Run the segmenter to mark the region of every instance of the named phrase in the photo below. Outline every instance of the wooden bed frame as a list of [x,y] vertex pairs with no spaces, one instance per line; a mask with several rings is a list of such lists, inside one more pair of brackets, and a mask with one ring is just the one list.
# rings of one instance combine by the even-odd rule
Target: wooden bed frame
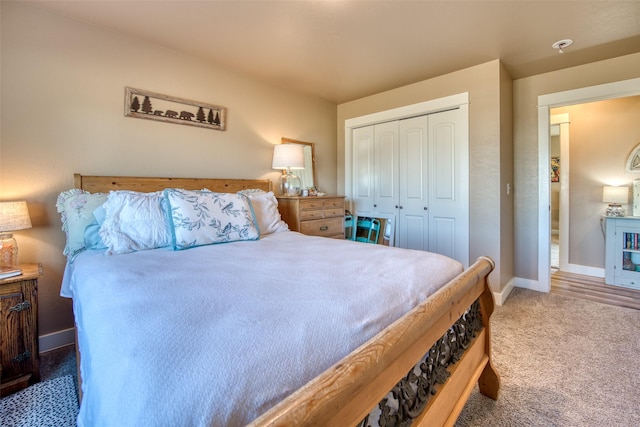
[[[398,383],[402,381],[427,352],[438,344],[448,332],[457,328],[456,322],[467,313],[475,301],[481,325],[459,359],[447,367],[448,379],[434,386],[435,394],[429,398],[419,415],[411,414],[415,426],[452,426],[477,382],[481,393],[493,399],[497,399],[500,381],[491,359],[490,317],[494,308],[494,300],[486,278],[495,266],[489,257],[481,257],[472,265],[425,301],[333,366],[252,422],[250,426],[334,425],[357,426]],[[87,176],[75,174],[75,187],[94,193],[115,190],[131,190],[145,192],[158,191],[165,188],[204,189],[221,192],[234,192],[244,189],[255,188],[272,191],[272,182],[267,180],[181,178],[154,178],[107,176]],[[78,350],[78,367],[81,360]]]

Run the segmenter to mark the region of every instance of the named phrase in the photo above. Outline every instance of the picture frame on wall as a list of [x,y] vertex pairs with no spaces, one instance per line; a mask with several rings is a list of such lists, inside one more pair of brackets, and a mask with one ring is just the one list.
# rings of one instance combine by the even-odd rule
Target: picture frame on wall
[[153,92],[129,87],[125,87],[125,117],[131,117],[206,128],[217,130],[226,130],[226,107],[161,94]]
[[558,156],[555,156],[551,157],[551,165],[550,169],[551,177],[551,182],[559,182],[560,164],[560,159]]

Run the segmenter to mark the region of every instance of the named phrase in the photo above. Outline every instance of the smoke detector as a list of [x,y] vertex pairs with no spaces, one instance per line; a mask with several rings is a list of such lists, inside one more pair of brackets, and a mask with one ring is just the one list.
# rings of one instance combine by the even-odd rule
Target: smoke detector
[[573,40],[569,39],[563,39],[552,44],[552,48],[558,49],[558,53],[563,54],[564,50],[563,49],[573,44]]

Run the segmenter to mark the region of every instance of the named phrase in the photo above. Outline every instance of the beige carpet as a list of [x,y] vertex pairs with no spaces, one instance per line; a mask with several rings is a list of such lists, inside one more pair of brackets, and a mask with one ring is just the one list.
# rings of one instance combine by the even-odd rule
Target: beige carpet
[[455,426],[635,426],[640,425],[640,311],[601,304],[553,294],[546,294],[516,288],[503,306],[497,308],[492,320],[494,364],[501,376],[501,388],[498,400],[494,401],[479,394],[476,387]]

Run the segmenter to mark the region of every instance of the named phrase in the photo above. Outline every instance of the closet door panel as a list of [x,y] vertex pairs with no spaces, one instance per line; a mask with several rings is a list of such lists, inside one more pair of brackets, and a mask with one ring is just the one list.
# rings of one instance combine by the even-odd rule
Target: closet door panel
[[429,231],[429,250],[447,255],[460,261],[465,267],[469,265],[469,201],[468,190],[469,186],[468,133],[468,127],[465,116],[468,112],[463,108],[437,113],[429,116],[429,135],[431,151],[429,166],[431,177],[429,207],[430,216]]
[[428,168],[429,162],[429,145],[428,116],[422,116],[400,121],[399,166],[399,181],[400,195],[399,224],[400,232],[398,239],[398,247],[425,250],[429,250],[429,217],[428,204],[429,172]]
[[398,121],[393,122],[383,123],[374,126],[375,147],[374,160],[374,170],[375,176],[374,187],[375,211],[379,213],[391,215],[396,213],[399,199],[398,198]]
[[455,136],[455,125],[451,123],[438,124],[434,129],[434,166],[435,188],[434,197],[438,200],[446,200],[450,201],[454,199],[455,173]]
[[374,154],[374,129],[372,125],[364,128],[353,129],[353,135],[353,197],[358,210],[368,212],[372,212],[374,208],[374,162],[373,158]]
[[455,259],[456,257],[456,221],[451,218],[439,218],[437,217],[433,219],[434,227],[433,239],[430,241],[431,245],[430,251],[445,255]]

